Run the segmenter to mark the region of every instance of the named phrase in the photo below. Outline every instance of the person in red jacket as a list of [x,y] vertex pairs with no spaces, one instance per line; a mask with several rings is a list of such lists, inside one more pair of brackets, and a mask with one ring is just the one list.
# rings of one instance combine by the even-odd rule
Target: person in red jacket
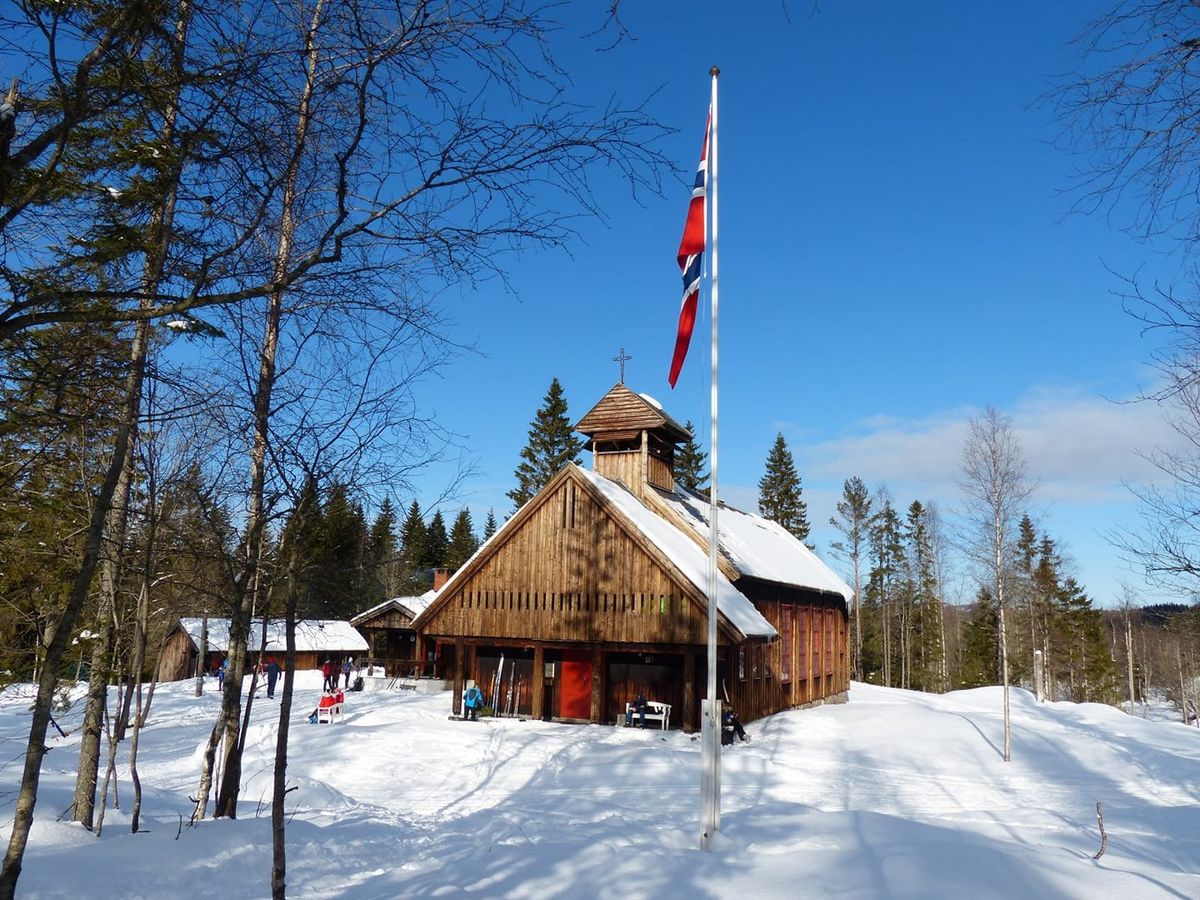
[[331,660],[326,659],[322,667],[322,671],[324,678],[323,690],[327,692],[334,690],[336,686],[336,670]]

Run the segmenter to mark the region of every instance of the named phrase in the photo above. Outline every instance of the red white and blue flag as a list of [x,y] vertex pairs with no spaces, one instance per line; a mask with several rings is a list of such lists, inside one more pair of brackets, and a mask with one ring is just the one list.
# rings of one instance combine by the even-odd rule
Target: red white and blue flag
[[678,264],[682,272],[683,294],[675,348],[668,379],[670,384],[674,388],[687,353],[695,322],[702,268],[703,255],[706,243],[705,205],[707,189],[707,159],[711,121],[711,112],[705,128],[704,142],[677,258]]

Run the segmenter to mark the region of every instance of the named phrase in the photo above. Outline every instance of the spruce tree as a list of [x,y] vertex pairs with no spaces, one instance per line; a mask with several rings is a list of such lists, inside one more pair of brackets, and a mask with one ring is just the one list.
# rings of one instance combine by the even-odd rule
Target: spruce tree
[[493,511],[490,507],[488,513],[484,526],[482,540],[485,542],[491,538],[496,532],[498,527]]
[[759,482],[759,508],[762,515],[778,523],[800,540],[806,541],[810,532],[806,504],[802,498],[801,480],[796,471],[791,453],[782,434],[778,433],[767,459],[765,474]]
[[518,486],[507,493],[517,510],[525,504],[567,464],[578,462],[585,442],[575,437],[567,412],[567,403],[558,379],[554,378],[540,407],[530,425],[527,444],[520,454],[522,461],[517,467],[514,473]]
[[996,685],[1001,681],[999,666],[999,609],[994,596],[988,588],[981,587],[964,626],[959,687],[967,688]]
[[427,532],[418,501],[413,499],[400,532],[402,566],[400,576],[401,590],[406,592],[426,589],[420,586],[422,581],[417,574],[417,570],[423,566],[426,554]]
[[304,615],[321,618],[341,619],[350,617],[364,608],[365,581],[363,567],[363,555],[366,542],[366,523],[361,506],[351,500],[345,483],[334,483],[329,489],[322,511],[321,521],[322,537],[321,552],[316,564],[320,577],[311,597],[313,606],[303,611]]
[[428,526],[426,537],[425,552],[422,564],[423,568],[437,568],[444,567],[449,541],[443,517],[440,510],[435,512]]
[[366,557],[366,575],[368,598],[374,605],[391,596],[396,587],[395,566],[395,559],[397,552],[397,538],[395,528],[395,512],[390,499],[385,497],[370,532]]
[[680,486],[703,497],[708,497],[709,474],[705,472],[708,456],[697,443],[693,424],[690,420],[685,424],[689,437],[676,455],[674,462],[674,479]]
[[449,542],[444,559],[444,566],[454,572],[463,565],[474,553],[478,546],[478,542],[473,531],[473,526],[469,510],[464,507],[456,517],[450,533]]

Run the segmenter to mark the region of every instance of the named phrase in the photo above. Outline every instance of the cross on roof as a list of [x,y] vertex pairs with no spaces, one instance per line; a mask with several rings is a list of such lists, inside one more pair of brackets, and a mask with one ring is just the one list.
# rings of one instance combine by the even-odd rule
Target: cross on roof
[[619,382],[624,383],[624,374],[625,362],[632,359],[633,357],[625,354],[625,349],[621,347],[618,356],[613,357],[613,361],[619,362],[620,372]]

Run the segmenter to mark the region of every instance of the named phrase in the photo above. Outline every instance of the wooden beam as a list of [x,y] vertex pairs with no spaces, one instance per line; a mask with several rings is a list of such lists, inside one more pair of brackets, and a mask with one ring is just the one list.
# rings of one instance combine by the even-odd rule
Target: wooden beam
[[696,705],[695,696],[695,679],[696,675],[695,652],[688,649],[684,655],[683,713],[682,720],[683,731],[690,734],[696,732],[695,709]]
[[602,662],[602,655],[599,647],[594,647],[592,655],[592,680],[591,721],[598,724],[601,720],[602,702],[602,672],[601,668]]
[[455,642],[455,670],[454,691],[452,701],[452,710],[454,715],[462,715],[462,697],[464,689],[464,667],[465,645],[464,639],[460,637]]
[[531,680],[532,702],[532,717],[535,721],[542,720],[544,716],[544,650],[542,645],[539,643],[534,646],[533,673]]

